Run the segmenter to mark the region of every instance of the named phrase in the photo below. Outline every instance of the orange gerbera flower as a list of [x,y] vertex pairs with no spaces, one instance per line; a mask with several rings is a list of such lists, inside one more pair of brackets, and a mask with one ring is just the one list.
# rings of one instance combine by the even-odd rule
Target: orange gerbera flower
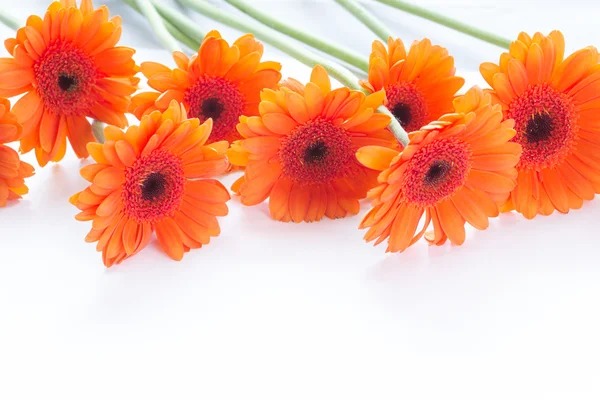
[[0,97],[0,207],[4,207],[8,200],[13,200],[21,198],[21,196],[27,193],[28,189],[24,182],[24,179],[33,175],[34,171],[32,166],[20,160],[19,155],[15,150],[2,144],[18,140],[22,132],[22,127],[18,123],[15,115],[10,112],[10,102],[6,99]]
[[79,10],[74,0],[61,0],[50,5],[43,19],[34,15],[28,18],[26,26],[18,30],[16,38],[6,40],[5,45],[13,58],[0,58],[0,95],[9,97],[26,93],[16,103],[13,110],[23,127],[20,150],[25,153],[35,149],[37,160],[42,167],[50,161],[59,161],[64,157],[67,137],[78,157],[83,158],[88,156],[86,144],[94,140],[88,117],[122,127],[127,125],[125,113],[138,80],[134,78],[137,68],[132,58],[135,50],[125,47],[115,47],[121,35],[121,17],[109,18],[108,9],[104,6],[94,10],[90,0],[82,0]]
[[318,66],[313,69],[310,83],[304,88],[296,84],[283,87],[276,91],[264,90],[261,95],[260,116],[241,118],[237,129],[245,139],[235,143],[229,153],[231,162],[246,167],[245,175],[234,185],[244,205],[256,205],[268,198],[271,215],[274,219],[287,222],[318,221],[324,216],[338,218],[359,213],[359,199],[364,198],[368,189],[376,183],[376,174],[358,163],[355,156],[356,151],[360,146],[373,145],[392,146],[394,142],[387,128],[390,121],[389,116],[373,113],[383,100],[383,92],[378,92],[367,97],[361,92],[342,88],[331,90],[329,77],[322,67]]
[[387,50],[381,41],[373,41],[369,67],[368,82],[362,81],[361,85],[371,92],[385,90],[387,97],[387,106],[405,130],[409,132],[417,130],[452,110],[452,101],[456,93],[464,85],[464,79],[455,75],[454,59],[450,56],[445,48],[433,44],[427,39],[413,42],[407,54],[403,42],[399,39],[393,39],[389,37]]
[[523,154],[517,168],[519,172],[517,185],[504,209],[508,210],[515,209],[529,219],[539,214],[550,215],[555,209],[563,213],[582,207],[583,200],[591,200],[600,189],[600,60],[596,48],[590,47],[580,50],[564,59],[564,37],[559,31],[553,31],[547,37],[537,32],[533,38],[522,32],[516,41],[511,44],[509,53],[502,53],[499,65],[485,63],[479,68],[483,76],[493,89],[492,93],[494,101],[502,105],[505,118],[514,118],[517,134],[513,140],[523,146]]
[[230,47],[217,31],[212,31],[206,35],[197,54],[189,58],[181,52],[174,52],[173,57],[177,65],[173,70],[159,63],[147,62],[141,64],[142,73],[148,78],[148,85],[159,92],[140,93],[134,97],[130,110],[138,118],[155,110],[164,111],[172,99],[184,104],[190,116],[198,118],[202,122],[210,118],[213,120],[213,129],[208,143],[226,140],[230,142],[241,138],[235,129],[241,115],[252,116],[258,114],[258,105],[260,101],[260,91],[264,88],[274,89],[281,78],[281,64],[274,62],[261,62],[264,46],[249,33],[237,39]]
[[228,146],[227,141],[204,146],[210,134],[213,121],[207,120],[201,126],[198,119],[187,119],[186,110],[174,100],[164,113],[157,111],[143,117],[139,126],[131,126],[126,133],[111,125],[105,129],[106,143],[88,143],[88,150],[97,163],[82,168],[81,175],[92,184],[71,198],[71,202],[82,211],[75,218],[82,221],[93,220],[92,229],[86,238],[87,242],[98,242],[97,250],[102,251],[104,264],[109,267],[137,253],[147,245],[155,231],[159,243],[168,255],[176,260],[181,260],[185,252],[209,243],[210,237],[219,235],[220,229],[216,217],[228,215],[226,203],[230,198],[229,191],[214,179],[194,180],[220,174],[229,168],[225,153]]
[[[409,145],[400,153],[394,150],[369,147],[360,149],[357,157],[363,163],[372,168],[383,171],[378,178],[380,185],[369,192],[369,197],[373,199],[373,207],[363,219],[359,228],[370,228],[364,237],[368,242],[377,239],[375,246],[388,238],[388,251],[395,252],[403,251],[424,236],[432,244],[441,245],[448,239],[455,244],[462,244],[465,239],[465,221],[479,230],[488,228],[488,218],[499,214],[497,202],[505,201],[514,187],[517,174],[515,167],[521,153],[521,145],[508,142],[515,134],[512,120],[502,121],[502,108],[498,105],[491,106],[491,95],[476,87],[454,101],[455,113],[445,115],[418,131],[411,133]],[[425,219],[422,229],[416,232],[424,213]],[[424,234],[432,221],[434,232]]]

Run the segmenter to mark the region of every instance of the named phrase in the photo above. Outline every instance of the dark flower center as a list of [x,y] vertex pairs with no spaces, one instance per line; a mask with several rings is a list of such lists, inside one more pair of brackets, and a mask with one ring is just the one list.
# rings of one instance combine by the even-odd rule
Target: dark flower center
[[321,139],[309,145],[305,150],[304,155],[304,161],[308,164],[316,163],[322,160],[327,156],[328,150],[325,143]]
[[537,114],[527,122],[525,135],[529,143],[535,143],[549,139],[552,133],[554,126],[553,121],[550,115],[546,112]]
[[99,95],[95,89],[96,83],[103,75],[99,70],[93,57],[71,43],[59,40],[50,43],[39,59],[34,62],[33,66],[35,86],[38,94],[44,103],[44,107],[55,115],[66,116],[80,116],[89,114],[91,108],[98,104]]
[[424,207],[432,206],[452,195],[463,186],[470,169],[470,152],[467,144],[454,138],[446,138],[432,141],[416,152],[408,163],[402,182],[402,190],[408,202]]
[[430,122],[429,118],[429,113],[426,101],[420,89],[414,84],[410,82],[402,82],[389,86],[386,90],[386,94],[388,102],[387,105],[390,110],[396,119],[406,131],[411,132],[419,129],[423,126]]
[[60,74],[58,78],[58,85],[62,91],[68,91],[73,89],[76,85],[76,79],[73,77],[66,74]]
[[216,98],[210,98],[204,100],[201,105],[201,109],[202,115],[206,118],[211,118],[215,120],[219,118],[224,108],[222,103]]
[[338,178],[344,177],[352,172],[352,168],[356,165],[355,156],[356,150],[346,130],[330,121],[317,118],[295,128],[290,135],[283,139],[279,154],[284,175],[300,185],[327,184]]
[[183,196],[186,179],[185,178],[181,159],[164,149],[158,149],[145,156],[138,158],[131,167],[126,170],[122,194],[122,198],[125,215],[139,222],[153,222],[158,221],[172,214],[180,206]]
[[428,185],[436,185],[443,181],[446,176],[451,168],[451,164],[444,160],[436,161],[432,163],[424,178],[424,183]]
[[216,77],[206,76],[196,81],[192,86],[187,89],[184,95],[184,103],[189,105],[188,116],[198,118],[202,123],[209,118],[213,120],[213,127],[207,144],[224,140],[231,141],[239,139],[240,136],[235,127],[239,122],[239,117],[244,114],[246,105],[246,99],[244,94],[240,90],[236,83],[230,81],[222,77]]
[[515,120],[514,128],[517,134],[511,141],[516,142],[522,145],[523,151],[517,169],[529,169],[540,170],[544,168],[551,168],[563,162],[572,150],[577,138],[578,126],[578,115],[575,103],[570,95],[558,91],[548,84],[544,83],[528,87],[524,93],[512,100],[506,113],[506,117]]
[[154,172],[149,174],[143,182],[141,186],[141,195],[144,200],[154,200],[164,195],[166,182],[165,176],[161,173]]
[[394,106],[392,113],[402,127],[406,127],[410,124],[412,120],[411,109],[409,105],[403,103],[399,103]]

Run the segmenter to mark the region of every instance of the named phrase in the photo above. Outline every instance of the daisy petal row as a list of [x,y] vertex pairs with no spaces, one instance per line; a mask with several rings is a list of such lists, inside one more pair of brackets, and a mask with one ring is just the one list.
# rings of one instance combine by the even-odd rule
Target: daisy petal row
[[[10,56],[0,59],[0,208],[29,192],[25,182],[35,170],[19,156],[33,151],[39,167],[62,160],[69,146],[77,157],[94,161],[80,170],[89,186],[69,199],[79,211],[75,219],[92,223],[85,242],[94,242],[107,268],[141,252],[154,235],[167,256],[180,261],[186,252],[202,247],[221,233],[218,219],[227,216],[230,192],[215,178],[229,172],[242,173],[231,189],[242,204],[250,207],[268,201],[270,216],[277,221],[298,223],[357,216],[361,199],[370,198],[371,207],[359,223],[367,242],[386,243],[388,252],[402,252],[423,238],[431,245],[463,244],[466,224],[483,231],[502,212],[516,211],[528,219],[579,208],[600,193],[600,56],[593,46],[565,56],[565,41],[561,32],[520,34],[496,63],[483,63],[479,69],[489,88],[472,87],[458,95],[465,81],[457,75],[452,55],[426,38],[406,46],[399,38],[373,42],[367,79],[360,82],[361,90],[333,86],[326,68],[316,65],[307,84],[291,78],[282,81],[281,64],[263,60],[264,46],[249,33],[229,44],[217,31],[208,32],[195,54],[173,53],[174,68],[150,60],[136,65],[133,48],[118,46],[122,30],[121,18],[111,17],[106,6],[95,8],[90,0],[52,2],[43,17],[33,16],[4,44]],[[408,146],[397,142],[389,127],[394,118],[409,134]],[[107,124],[102,143],[95,139],[91,119]],[[138,91],[140,71],[151,90]],[[126,114],[132,114],[139,122],[130,126]],[[377,112],[383,106],[390,110],[389,114]]]

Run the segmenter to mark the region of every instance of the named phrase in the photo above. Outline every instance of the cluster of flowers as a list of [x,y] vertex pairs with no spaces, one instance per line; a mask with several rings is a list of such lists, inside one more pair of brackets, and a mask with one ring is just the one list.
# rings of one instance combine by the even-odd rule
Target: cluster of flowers
[[[401,40],[389,38],[387,45],[376,40],[370,56],[368,81],[360,82],[365,92],[342,87],[333,90],[326,69],[316,66],[307,85],[292,79],[281,81],[280,63],[262,60],[263,46],[248,33],[230,45],[215,31],[209,33],[193,57],[174,51],[175,69],[151,61],[136,66],[133,49],[116,46],[121,36],[121,19],[110,18],[107,7],[93,8],[90,0],[53,2],[43,18],[32,16],[5,45],[11,56],[0,60],[0,207],[28,192],[23,180],[33,174],[33,168],[3,143],[19,140],[21,154],[34,150],[40,166],[63,159],[68,139],[78,158],[92,157],[95,162],[82,168],[80,173],[91,185],[70,200],[80,210],[75,219],[93,222],[85,241],[96,242],[106,267],[118,263],[145,248],[154,233],[166,254],[179,261],[187,251],[207,245],[220,231],[217,218],[228,214],[229,191],[214,177],[235,169],[245,173],[231,188],[245,206],[257,205],[268,199],[272,219],[296,223],[357,215],[361,198],[370,197],[373,206],[361,222],[366,241],[388,242],[388,252],[402,252],[424,236],[430,244],[464,243],[466,222],[478,229],[487,229],[489,218],[513,209],[529,218],[577,209],[600,192],[600,56],[592,46],[564,58],[564,37],[557,30],[546,36],[520,34],[497,64],[485,63],[479,68],[490,89],[472,88],[457,96],[465,81],[455,74],[454,61],[447,50],[424,39],[406,48]],[[390,116],[375,111],[384,104],[409,134],[408,146],[400,145],[389,130]],[[88,117],[107,123],[104,143],[96,143]],[[140,70],[153,91],[136,93]],[[126,129],[128,111],[141,122]],[[12,108],[6,97],[20,96]]]

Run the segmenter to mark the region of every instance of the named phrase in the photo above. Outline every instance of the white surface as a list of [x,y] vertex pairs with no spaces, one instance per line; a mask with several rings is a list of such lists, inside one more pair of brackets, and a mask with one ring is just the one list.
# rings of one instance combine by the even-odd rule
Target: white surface
[[[32,192],[22,201],[0,210],[0,399],[259,399],[263,400],[420,399],[600,399],[600,267],[597,256],[600,201],[587,202],[582,210],[528,221],[517,215],[503,215],[485,232],[470,231],[465,246],[430,247],[421,242],[401,255],[386,255],[384,246],[373,248],[361,240],[363,232],[356,229],[361,217],[299,225],[277,223],[268,218],[266,205],[246,208],[231,200],[229,216],[221,219],[222,235],[207,247],[187,254],[182,263],[173,262],[153,244],[134,258],[107,271],[102,265],[100,254],[82,240],[91,225],[74,221],[75,208],[66,201],[70,195],[86,186],[77,173],[81,164],[70,154],[62,163],[39,170],[28,182]],[[422,2],[512,37],[521,29],[564,30],[568,51],[598,42],[597,25],[598,8],[589,1],[427,1]],[[367,55],[373,36],[331,1],[270,1],[257,2],[274,15],[285,17]],[[479,62],[497,60],[501,50],[379,5],[368,6],[407,41],[425,36],[448,47],[457,60],[458,73],[468,76],[470,84],[482,82],[476,72]],[[161,50],[142,20],[114,0],[108,5],[125,20],[122,44],[139,48],[137,60],[157,59],[168,63],[168,54]],[[42,14],[46,4],[44,0],[22,0],[9,3],[15,15]],[[268,56],[284,62],[284,73],[305,80],[310,71],[269,49]],[[202,29],[223,27],[198,17]],[[226,38],[234,39],[238,33],[224,29]],[[0,39],[11,32],[0,26]],[[223,179],[228,186],[235,177]]]

